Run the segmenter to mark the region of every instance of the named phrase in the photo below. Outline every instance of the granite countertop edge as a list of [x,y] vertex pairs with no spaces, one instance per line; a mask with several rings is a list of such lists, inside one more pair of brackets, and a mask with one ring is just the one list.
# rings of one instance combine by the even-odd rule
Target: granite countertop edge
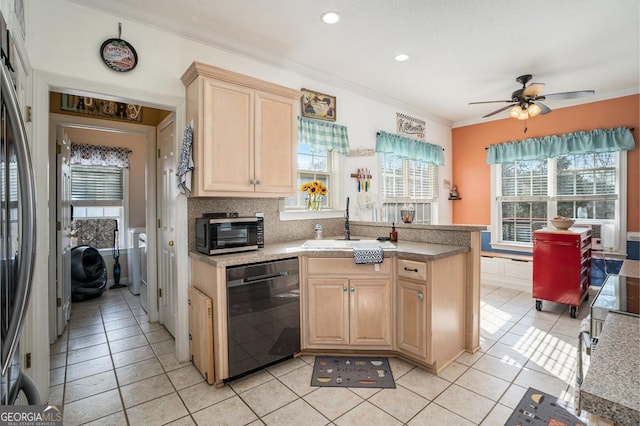
[[[211,256],[195,251],[189,253],[190,258],[219,267],[226,267],[296,257],[304,255],[315,257],[353,257],[352,249],[305,249],[300,246],[307,240],[298,240],[281,243],[266,244],[264,248],[258,250]],[[419,261],[430,261],[444,258],[470,251],[470,247],[407,241],[394,242],[396,249],[384,249],[384,257],[387,258],[400,256],[404,259]]]
[[640,372],[640,359],[637,354],[637,350],[631,349],[640,347],[640,318],[628,315],[610,312],[607,316],[599,341],[592,355],[591,363],[580,391],[581,409],[604,418],[609,419],[620,425],[635,425],[640,424],[640,376],[636,374],[629,374],[629,371]]

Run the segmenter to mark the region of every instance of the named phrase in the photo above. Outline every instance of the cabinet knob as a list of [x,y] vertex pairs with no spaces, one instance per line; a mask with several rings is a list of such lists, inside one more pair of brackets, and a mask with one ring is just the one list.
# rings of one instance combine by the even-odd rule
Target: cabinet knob
[[343,287],[343,292],[347,292],[347,287]]
[[174,245],[174,241],[172,240],[168,242],[168,245],[171,247],[175,246]]
[[352,287],[350,290],[353,294],[355,292],[355,288]]
[[417,296],[418,298],[418,300],[423,300],[424,298],[424,296],[422,292],[419,292]]
[[250,179],[250,184],[252,184],[252,185],[256,183],[254,179]]
[[257,180],[256,181],[255,183],[258,185],[261,185],[261,180],[259,179]]

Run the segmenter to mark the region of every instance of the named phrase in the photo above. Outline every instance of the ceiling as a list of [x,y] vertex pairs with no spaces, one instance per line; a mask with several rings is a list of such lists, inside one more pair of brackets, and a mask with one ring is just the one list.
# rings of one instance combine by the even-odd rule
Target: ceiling
[[[172,32],[294,71],[309,78],[425,112],[428,118],[440,120],[457,126],[490,120],[479,117],[508,104],[467,105],[475,101],[511,99],[511,92],[521,87],[515,80],[518,75],[533,74],[533,82],[547,83],[542,94],[593,89],[596,95],[587,98],[546,102],[550,109],[637,93],[640,85],[640,3],[636,0],[540,0],[527,2],[515,0],[326,0],[181,0],[178,5],[175,0],[69,0],[75,3]],[[336,25],[326,25],[319,19],[325,11],[337,11],[342,18]],[[410,54],[409,61],[397,62],[393,58],[400,53]],[[508,117],[508,110],[490,118],[499,119]]]

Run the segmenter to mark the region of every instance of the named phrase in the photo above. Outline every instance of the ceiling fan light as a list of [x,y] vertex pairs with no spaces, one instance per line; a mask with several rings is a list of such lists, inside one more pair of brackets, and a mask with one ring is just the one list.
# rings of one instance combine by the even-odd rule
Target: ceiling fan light
[[528,108],[528,114],[530,117],[534,117],[538,115],[542,111],[541,107],[536,104],[530,104]]
[[513,106],[509,111],[510,116],[513,118],[519,119],[520,113],[521,115],[522,110],[520,106]]

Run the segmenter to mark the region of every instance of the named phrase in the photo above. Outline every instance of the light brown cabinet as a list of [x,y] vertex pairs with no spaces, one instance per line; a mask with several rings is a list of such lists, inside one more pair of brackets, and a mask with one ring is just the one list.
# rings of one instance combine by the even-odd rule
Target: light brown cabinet
[[332,258],[304,258],[303,265],[307,272],[306,281],[302,283],[303,298],[303,349],[333,348],[338,349],[359,348],[374,349],[392,349],[392,314],[393,300],[389,261],[378,266],[379,270],[373,265],[356,265],[352,259]]
[[401,259],[397,259],[396,288],[396,347],[398,352],[420,362],[425,363],[438,371],[443,368],[465,350],[465,315],[464,300],[465,256],[462,254],[428,262],[420,262]]
[[192,187],[194,196],[282,197],[294,194],[297,190],[296,171],[297,128],[296,113],[301,93],[297,90],[288,88],[215,67],[194,62],[181,78],[186,87],[187,109],[187,122],[193,122],[194,131],[193,152],[195,166]]
[[214,384],[214,358],[213,354],[214,350],[213,337],[213,317],[212,300],[203,293],[194,287],[189,287],[188,312],[189,310],[189,344],[192,362],[205,378],[209,384]]

